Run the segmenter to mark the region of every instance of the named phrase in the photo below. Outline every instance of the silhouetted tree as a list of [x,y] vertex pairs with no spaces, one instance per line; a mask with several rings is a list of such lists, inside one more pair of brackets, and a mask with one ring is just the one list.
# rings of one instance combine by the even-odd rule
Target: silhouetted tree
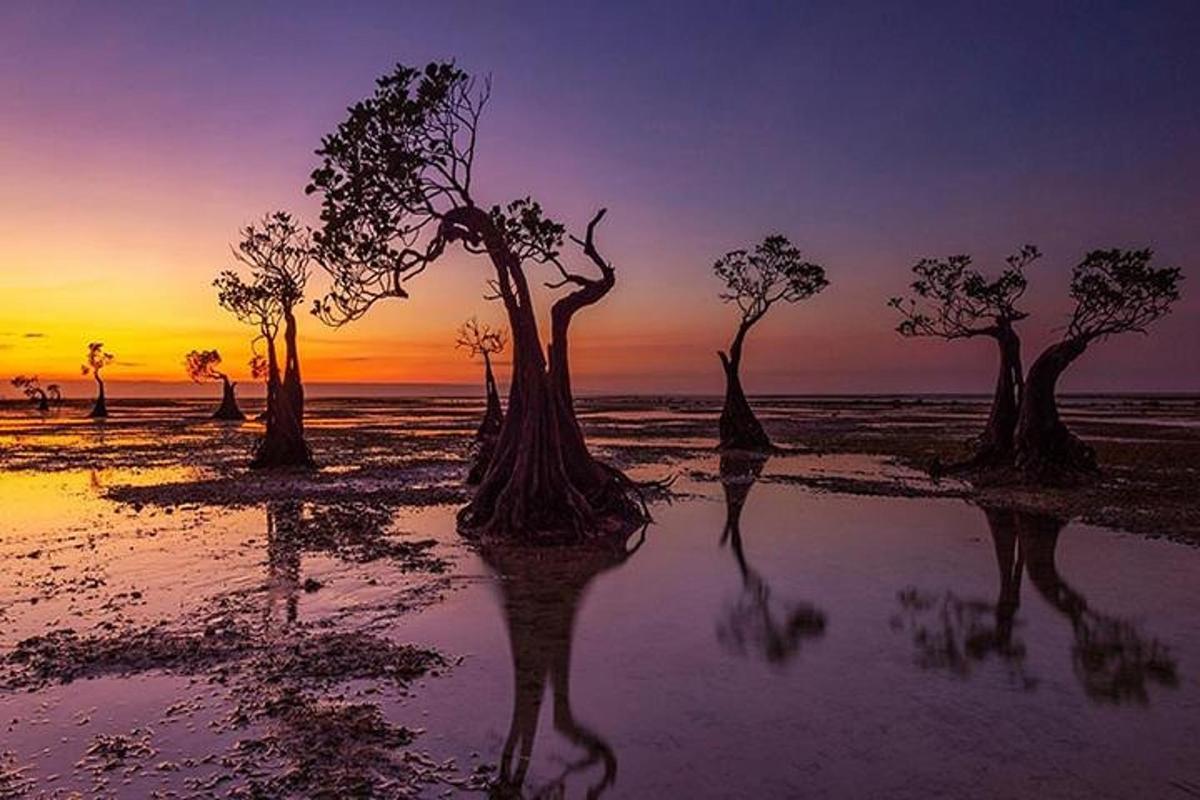
[[[566,228],[545,216],[539,204],[527,198],[488,211],[476,204],[472,182],[478,120],[489,96],[486,85],[480,92],[466,73],[446,62],[419,70],[400,66],[378,80],[374,95],[350,107],[347,119],[321,142],[322,165],[313,172],[308,191],[321,194],[323,229],[316,234],[323,265],[332,277],[332,292],[313,309],[326,323],[340,325],[359,318],[383,297],[407,297],[406,282],[439,259],[449,244],[461,243],[468,252],[488,256],[496,276],[491,288],[505,306],[513,343],[513,371],[507,412],[493,458],[471,502],[458,515],[461,530],[476,535],[535,538],[544,541],[576,540],[603,531],[641,523],[647,516],[637,488],[624,474],[592,457],[574,413],[568,363],[568,326],[576,313],[604,298],[615,284],[615,270],[596,248],[595,229],[604,215],[603,209],[589,221],[584,239],[573,238],[597,273],[592,277],[568,269],[560,257]],[[554,265],[562,278],[549,286],[574,289],[552,304],[549,344],[544,351],[525,266],[530,263]]]
[[1017,306],[1027,287],[1025,268],[1042,255],[1035,246],[1027,245],[1006,259],[1007,268],[991,281],[971,267],[972,259],[967,255],[954,255],[943,260],[923,259],[912,268],[917,279],[911,284],[912,296],[908,298],[892,298],[889,302],[903,317],[896,330],[905,337],[930,337],[955,340],[986,336],[997,341],[1000,357],[999,373],[986,427],[978,439],[975,454],[969,466],[994,466],[1011,462],[1014,450],[1014,439],[1023,388],[1023,369],[1021,361],[1021,342],[1014,325],[1028,315]]
[[104,351],[102,342],[91,342],[88,346],[86,361],[81,367],[81,374],[85,376],[91,375],[96,382],[98,394],[89,416],[93,418],[102,418],[108,415],[104,382],[100,372],[114,360],[114,355]]
[[239,274],[228,270],[222,272],[214,282],[218,292],[218,301],[222,307],[234,314],[239,320],[256,328],[258,334],[252,341],[252,348],[256,348],[260,342],[265,344],[266,356],[255,351],[248,363],[252,377],[265,383],[266,399],[264,411],[259,415],[259,419],[265,422],[274,406],[281,380],[275,343],[282,318],[281,308],[265,287],[256,281],[246,282]]
[[1027,373],[1016,433],[1016,465],[1026,478],[1035,482],[1052,482],[1079,472],[1093,472],[1096,468],[1094,450],[1073,435],[1059,417],[1056,400],[1057,381],[1064,371],[1094,342],[1115,334],[1131,331],[1145,332],[1149,325],[1167,313],[1179,296],[1180,271],[1176,268],[1152,266],[1152,251],[1111,249],[1090,251],[1073,272],[1069,294],[1077,303],[1062,340],[1048,347],[1035,361]]
[[193,350],[185,356],[185,368],[190,379],[196,383],[221,380],[223,388],[223,396],[221,404],[213,415],[213,419],[226,420],[241,420],[245,418],[237,403],[235,392],[236,383],[231,381],[226,373],[219,370],[222,358],[216,349],[203,351]]
[[[304,396],[298,356],[295,308],[302,301],[310,267],[311,253],[307,234],[289,213],[276,212],[265,216],[259,223],[245,227],[233,256],[250,270],[251,281],[246,283],[235,271],[223,271],[216,281],[221,305],[246,322],[257,325],[267,348],[267,390],[266,430],[251,464],[254,468],[295,466],[312,467],[314,462],[304,436],[303,414]],[[282,378],[275,344],[282,323],[285,351]]]
[[37,376],[18,375],[11,380],[11,385],[21,390],[26,397],[36,404],[39,411],[43,413],[49,412],[52,406],[61,403],[61,392],[58,384],[49,384],[43,388]]
[[743,590],[738,602],[733,605],[718,630],[719,639],[739,655],[756,649],[768,663],[785,664],[795,656],[804,640],[824,636],[827,619],[825,613],[810,603],[803,602],[780,606],[773,601],[771,588],[761,574],[750,565],[744,551],[741,527],[741,516],[751,488],[760,476],[768,458],[756,453],[725,452],[721,455],[719,471],[726,502],[726,519],[720,542],[731,547],[742,578]]
[[767,236],[752,252],[744,250],[730,251],[715,262],[712,270],[727,286],[720,296],[723,301],[737,304],[742,316],[728,352],[718,352],[726,377],[726,393],[720,420],[720,448],[765,452],[772,450],[771,441],[754,414],[741,385],[740,372],[744,342],[749,331],[778,302],[796,303],[814,295],[829,285],[822,266],[802,260],[800,251],[782,235]]
[[492,330],[489,325],[479,323],[473,316],[460,327],[456,344],[458,348],[467,350],[471,356],[482,356],[485,364],[485,383],[486,405],[485,414],[475,438],[473,460],[467,479],[468,484],[475,485],[481,481],[491,460],[503,423],[503,413],[491,364],[491,355],[502,352],[507,342],[507,336],[504,330]]
[[507,342],[507,333],[502,330],[493,330],[486,324],[480,324],[476,318],[472,317],[459,328],[456,346],[467,351],[473,357],[482,356],[485,364],[485,389],[487,405],[484,418],[477,433],[478,438],[490,434],[498,434],[503,422],[503,413],[491,364],[491,355],[502,352]]

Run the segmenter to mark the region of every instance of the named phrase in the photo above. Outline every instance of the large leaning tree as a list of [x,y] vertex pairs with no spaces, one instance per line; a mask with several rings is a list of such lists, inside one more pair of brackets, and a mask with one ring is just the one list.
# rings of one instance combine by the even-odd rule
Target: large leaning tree
[[[220,304],[244,322],[257,326],[266,350],[267,407],[265,413],[265,431],[250,465],[254,468],[295,467],[314,467],[312,455],[304,436],[304,395],[298,353],[295,307],[303,301],[312,258],[308,234],[292,216],[285,212],[275,212],[242,230],[233,256],[249,272],[248,280],[234,270],[223,271],[215,281]],[[284,347],[282,376],[277,347],[281,327]]]
[[902,336],[936,338],[950,341],[987,337],[996,341],[999,354],[999,369],[987,424],[977,440],[974,454],[968,462],[956,466],[989,467],[1010,463],[1014,452],[1014,439],[1024,385],[1020,338],[1014,325],[1028,316],[1018,305],[1027,287],[1026,268],[1042,255],[1035,246],[1027,245],[1006,259],[1007,267],[991,280],[973,268],[970,255],[956,255],[943,259],[921,259],[912,269],[916,279],[911,283],[911,296],[892,298],[888,303],[903,317],[896,329]]
[[1169,312],[1171,306],[1179,299],[1180,269],[1172,267],[1159,267],[1152,264],[1152,250],[1093,250],[1074,268],[1069,292],[1076,305],[1062,339],[1043,351],[1028,370],[1015,436],[1015,464],[1026,480],[1036,483],[1052,483],[1097,470],[1094,451],[1070,432],[1059,416],[1056,399],[1057,383],[1061,375],[1093,343],[1124,332],[1146,332],[1149,325]]
[[236,384],[220,368],[222,360],[218,350],[193,350],[186,354],[184,364],[188,376],[194,383],[202,383],[220,381],[223,389],[222,400],[220,405],[213,415],[214,420],[237,421],[246,419],[238,405],[235,392]]
[[62,399],[59,385],[53,383],[42,387],[37,376],[18,375],[11,380],[11,385],[20,390],[29,400],[35,404],[38,410],[43,413],[48,413],[54,405],[60,404]]
[[784,236],[770,235],[758,244],[753,251],[737,250],[728,252],[714,263],[713,270],[727,288],[719,295],[724,302],[735,304],[740,312],[739,324],[728,351],[718,352],[726,378],[725,400],[720,419],[720,448],[770,453],[774,446],[751,408],[741,384],[740,371],[745,340],[750,330],[778,302],[795,303],[810,298],[828,286],[824,268],[803,259],[799,250]]
[[[359,319],[381,298],[408,298],[407,282],[438,261],[453,243],[488,259],[495,274],[491,291],[504,303],[513,342],[513,365],[508,407],[493,457],[470,503],[458,515],[460,529],[467,535],[548,542],[577,541],[628,529],[648,519],[638,488],[622,473],[591,456],[574,412],[569,367],[568,331],[576,313],[602,300],[615,285],[615,269],[599,252],[594,233],[605,213],[603,209],[590,220],[583,238],[570,237],[592,267],[589,275],[568,265],[561,252],[567,231],[528,198],[488,209],[478,204],[473,183],[478,124],[489,94],[452,63],[434,63],[421,70],[400,65],[378,80],[374,94],[349,108],[347,117],[322,143],[308,190],[321,196],[323,226],[315,236],[321,261],[333,280],[331,291],[313,310],[324,321],[335,326]],[[554,301],[550,311],[549,340],[543,348],[527,267],[548,264],[558,275],[548,286],[571,290]]]
[[97,396],[89,416],[93,418],[102,418],[108,416],[105,387],[101,372],[106,367],[114,360],[115,356],[105,350],[102,342],[90,342],[85,362],[81,367],[81,374],[85,376],[92,376],[97,385]]

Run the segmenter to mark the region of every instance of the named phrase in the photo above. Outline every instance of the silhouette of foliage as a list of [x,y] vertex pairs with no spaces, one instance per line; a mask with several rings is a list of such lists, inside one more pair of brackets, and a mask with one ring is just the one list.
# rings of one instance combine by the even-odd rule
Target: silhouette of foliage
[[235,259],[248,268],[255,281],[284,311],[293,308],[302,301],[310,271],[312,252],[309,233],[289,212],[277,211],[266,215],[257,223],[246,226],[239,231],[241,236],[234,253]]
[[889,302],[903,317],[896,330],[903,336],[927,336],[948,339],[964,338],[982,335],[995,335],[999,324],[1016,322],[1027,317],[1027,313],[1017,307],[1027,287],[1025,269],[1042,255],[1034,245],[1025,245],[1018,252],[1006,258],[1007,268],[990,281],[972,267],[972,258],[968,255],[954,255],[944,259],[922,259],[912,268],[916,278],[911,285],[913,295],[908,298],[893,297]]
[[20,390],[26,397],[37,405],[40,411],[49,411],[52,405],[60,404],[62,399],[60,387],[57,383],[48,384],[43,389],[37,376],[19,375],[10,380],[11,385]]
[[467,351],[472,357],[479,356],[489,356],[503,351],[507,343],[507,333],[502,329],[493,329],[485,323],[479,323],[476,317],[472,317],[460,326],[456,342],[456,347]]
[[196,383],[219,381],[223,384],[223,399],[221,405],[213,415],[215,419],[239,421],[245,418],[238,405],[235,394],[235,383],[230,380],[227,374],[219,369],[222,359],[216,349],[203,351],[193,350],[186,355],[184,364],[190,379]]
[[258,330],[261,337],[271,340],[275,339],[282,316],[282,310],[277,298],[270,293],[266,287],[252,277],[249,282],[236,272],[229,270],[221,272],[213,282],[218,291],[218,301],[221,307],[231,312],[242,322],[253,326]]
[[218,369],[222,361],[219,351],[215,350],[191,350],[185,357],[184,365],[189,378],[192,382],[199,383],[220,380],[224,381],[228,377]]
[[750,252],[743,250],[731,250],[713,264],[714,273],[726,284],[726,290],[719,295],[724,302],[737,304],[742,313],[742,321],[752,324],[762,318],[773,304],[780,302],[796,303],[815,295],[828,286],[824,268],[803,259],[800,250],[792,245],[785,236],[772,235],[767,237]]
[[85,362],[81,367],[81,374],[85,376],[93,376],[100,381],[100,371],[113,362],[115,355],[104,351],[102,342],[90,342],[88,346],[88,351]]
[[1150,249],[1132,250],[1109,249],[1091,251],[1073,271],[1069,295],[1077,302],[1067,329],[1067,338],[1101,339],[1112,334],[1131,331],[1145,332],[1148,325],[1169,312],[1170,308],[1180,297],[1179,284],[1182,279],[1181,270],[1173,267],[1156,267],[1151,264],[1153,253]]
[[341,324],[363,316],[375,302],[384,297],[408,297],[401,283],[422,271],[445,247],[445,239],[436,233],[450,209],[469,205],[477,124],[488,97],[488,85],[477,93],[474,81],[451,63],[430,64],[423,70],[398,65],[394,71],[378,79],[374,95],[349,107],[348,117],[333,134],[324,137],[317,153],[324,161],[312,174],[306,193],[321,192],[323,226],[314,237],[333,282],[329,295],[314,305],[314,312],[329,324]]

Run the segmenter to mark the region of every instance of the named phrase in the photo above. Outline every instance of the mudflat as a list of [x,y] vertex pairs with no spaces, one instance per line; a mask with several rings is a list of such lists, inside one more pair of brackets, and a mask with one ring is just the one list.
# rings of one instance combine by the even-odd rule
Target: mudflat
[[929,476],[927,467],[964,454],[988,407],[976,398],[754,398],[756,411],[781,452],[767,459],[715,453],[717,401],[703,398],[591,398],[580,401],[580,417],[593,450],[637,479],[675,478],[668,491],[650,497],[654,522],[620,551],[474,547],[455,532],[454,512],[470,495],[462,480],[483,403],[457,399],[311,400],[306,431],[320,470],[270,473],[246,470],[260,424],[211,422],[208,403],[113,401],[107,421],[91,421],[75,406],[43,418],[14,403],[0,412],[0,797],[289,797],[602,794],[607,797],[866,796],[1112,797],[1200,793],[1193,743],[1200,737],[1200,605],[1194,590],[1200,542],[1200,401],[1190,397],[1070,397],[1062,406],[1068,425],[1096,448],[1104,471],[1093,484],[1039,491]]

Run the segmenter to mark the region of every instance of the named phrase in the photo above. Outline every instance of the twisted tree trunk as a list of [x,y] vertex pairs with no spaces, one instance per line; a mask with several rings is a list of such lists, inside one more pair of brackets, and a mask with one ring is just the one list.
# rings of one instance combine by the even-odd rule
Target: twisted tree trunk
[[230,381],[227,376],[222,374],[221,376],[223,391],[223,396],[221,404],[212,417],[217,420],[236,421],[244,420],[245,416],[238,406],[235,393],[236,383]]
[[740,380],[740,367],[745,336],[755,320],[743,320],[739,327],[728,353],[718,352],[726,378],[726,390],[724,403],[719,423],[720,441],[719,448],[768,453],[774,450],[772,443],[753,411],[745,395]]
[[466,231],[447,235],[474,239],[485,247],[497,274],[498,291],[505,305],[513,335],[513,373],[507,410],[493,456],[470,503],[459,512],[459,527],[468,535],[521,539],[549,543],[575,541],[600,535],[624,533],[647,520],[643,509],[634,497],[636,487],[622,474],[591,457],[574,414],[569,377],[567,335],[570,320],[574,312],[601,299],[614,285],[610,267],[603,266],[601,280],[578,279],[582,288],[556,302],[552,308],[552,335],[547,358],[543,352],[528,284],[521,265],[487,214],[478,208],[460,208],[446,220]]
[[468,485],[478,485],[485,474],[494,454],[504,417],[492,369],[489,352],[484,351],[486,408],[485,414],[475,437],[473,458],[467,478]]
[[486,409],[483,421],[477,433],[477,437],[481,438],[485,436],[498,434],[503,422],[503,412],[490,359],[490,354],[485,351],[483,354],[485,363],[485,381]]
[[[251,468],[290,467],[314,467],[311,452],[304,438],[303,419],[304,398],[297,351],[295,316],[289,307],[284,314],[285,362],[283,381],[279,384],[278,369],[273,342],[269,342],[268,356],[269,366],[268,403],[265,434],[251,464]],[[271,382],[278,386],[272,394]]]
[[98,371],[94,371],[93,375],[98,388],[98,393],[93,407],[89,415],[90,418],[103,418],[108,416],[104,383],[100,376]]
[[1057,381],[1063,373],[1086,349],[1088,341],[1083,337],[1074,337],[1050,346],[1039,356],[1030,369],[1025,384],[1015,437],[1015,465],[1026,480],[1039,484],[1051,484],[1070,479],[1082,473],[1097,472],[1094,450],[1073,435],[1059,417],[1056,399]]
[[993,335],[997,342],[1000,356],[1000,363],[996,386],[987,423],[979,438],[976,452],[971,461],[975,466],[995,466],[1011,463],[1015,448],[1015,433],[1018,421],[1024,385],[1020,339],[1010,324],[1002,323]]

